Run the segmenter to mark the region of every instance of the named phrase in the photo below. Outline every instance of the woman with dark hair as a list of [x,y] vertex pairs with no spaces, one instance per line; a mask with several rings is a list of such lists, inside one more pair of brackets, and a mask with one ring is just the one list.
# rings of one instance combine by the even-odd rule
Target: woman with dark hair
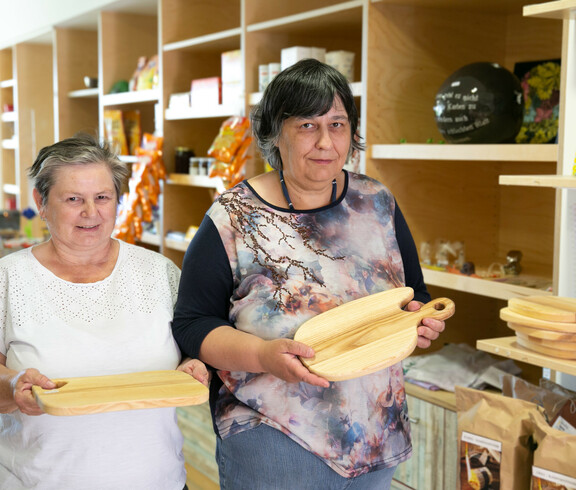
[[180,363],[180,352],[172,336],[170,327],[180,274],[176,265],[162,255],[112,238],[120,192],[129,170],[109,148],[88,135],[77,135],[42,149],[28,174],[34,181],[33,195],[40,216],[46,223],[51,236],[48,241],[0,259],[0,490],[45,489],[116,489],[183,490],[186,480],[181,433],[178,427],[174,407],[61,417],[45,414],[31,393],[34,385],[47,389],[57,388],[52,379],[174,369],[185,371],[201,381],[208,375],[204,365],[195,359]]
[[[358,115],[347,80],[336,70],[315,60],[304,60],[281,72],[266,88],[262,100],[252,113],[253,132],[261,152],[275,170],[244,181],[221,195],[211,207],[185,256],[173,326],[174,335],[183,351],[206,362],[214,372],[211,383],[211,407],[217,439],[217,458],[222,489],[376,489],[388,488],[396,466],[411,455],[411,441],[401,364],[350,381],[332,382],[311,373],[298,359],[314,356],[313,349],[293,340],[294,332],[309,318],[354,299],[404,285],[413,287],[416,298],[405,307],[413,311],[431,299],[425,287],[413,239],[392,194],[382,184],[365,176],[342,169],[353,151],[363,149],[357,131]],[[427,317],[418,328],[420,347],[428,347],[444,328],[444,322]]]

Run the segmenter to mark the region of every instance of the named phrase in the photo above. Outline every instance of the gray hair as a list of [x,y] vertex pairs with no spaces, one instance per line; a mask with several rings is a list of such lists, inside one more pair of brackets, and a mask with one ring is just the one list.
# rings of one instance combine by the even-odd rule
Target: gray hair
[[126,165],[120,161],[117,155],[106,141],[101,143],[91,135],[81,133],[41,149],[33,165],[28,170],[28,175],[34,182],[34,186],[40,195],[43,206],[47,201],[49,192],[54,184],[56,171],[70,165],[84,165],[102,163],[110,169],[116,193],[116,198],[119,203],[123,185],[131,172]]
[[347,113],[351,131],[351,143],[350,154],[354,150],[365,150],[358,132],[358,113],[350,87],[346,79],[342,74],[332,67],[314,59],[304,59],[280,72],[266,88],[259,104],[255,106],[250,115],[253,135],[262,155],[274,169],[278,170],[282,168],[282,162],[277,143],[285,120],[291,117],[310,117],[326,114],[332,107],[336,96],[340,99]]

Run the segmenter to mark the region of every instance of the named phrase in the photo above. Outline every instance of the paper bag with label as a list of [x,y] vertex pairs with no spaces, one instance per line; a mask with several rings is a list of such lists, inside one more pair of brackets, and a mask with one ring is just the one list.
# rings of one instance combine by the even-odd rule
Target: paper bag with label
[[532,483],[530,488],[535,490],[542,489],[576,489],[576,468],[573,463],[576,452],[576,435],[568,434],[552,428],[538,418],[533,416],[534,428],[534,440],[537,445],[534,455],[532,471]]
[[459,490],[500,489],[520,489],[529,488],[531,473],[532,456],[531,441],[533,422],[530,414],[546,423],[543,414],[543,409],[535,404],[522,400],[505,397],[499,394],[459,387],[455,387],[458,422],[459,471]]

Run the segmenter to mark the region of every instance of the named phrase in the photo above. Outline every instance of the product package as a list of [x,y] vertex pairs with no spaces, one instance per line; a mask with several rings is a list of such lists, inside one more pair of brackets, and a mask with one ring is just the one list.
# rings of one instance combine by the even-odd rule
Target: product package
[[576,435],[565,433],[550,427],[538,417],[532,417],[534,425],[534,440],[536,444],[533,460],[531,484],[530,489],[535,490],[553,489],[572,490],[576,489],[576,467],[574,463],[574,456],[576,452]]
[[114,150],[121,155],[128,155],[129,151],[123,119],[122,111],[114,109],[104,109],[104,138],[111,146]]
[[542,408],[533,403],[496,394],[462,387],[456,387],[456,402],[458,422],[459,469],[459,490],[472,490],[489,489],[493,490],[524,489],[529,488],[531,476],[532,454],[532,437],[534,420],[540,420],[546,424]]

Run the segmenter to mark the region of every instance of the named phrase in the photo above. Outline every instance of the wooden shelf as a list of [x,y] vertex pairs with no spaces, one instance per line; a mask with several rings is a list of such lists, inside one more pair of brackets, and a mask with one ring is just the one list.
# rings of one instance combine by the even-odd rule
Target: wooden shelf
[[144,244],[146,244],[156,246],[160,246],[161,242],[160,236],[157,236],[159,235],[148,232],[143,232],[141,237],[138,241]]
[[422,268],[425,284],[457,290],[492,298],[506,300],[515,297],[536,296],[547,296],[552,295],[552,292],[500,282],[493,280],[477,278],[424,268]]
[[16,111],[12,111],[8,112],[3,112],[0,117],[2,122],[16,122],[17,119],[17,115]]
[[503,175],[499,177],[499,184],[504,185],[528,186],[539,187],[566,188],[576,188],[576,176],[552,175]]
[[[308,33],[315,28],[332,30],[333,32],[346,27],[359,25],[357,21],[350,13],[351,10],[358,9],[358,15],[361,15],[361,9],[363,5],[363,0],[353,0],[322,8],[307,11],[307,12],[287,16],[267,21],[251,24],[247,26],[247,32],[269,31],[276,30],[285,30],[286,26],[290,26],[290,30],[296,30]],[[326,18],[330,19],[328,24]],[[319,23],[314,22],[318,19]]]
[[201,50],[204,51],[208,50],[222,52],[236,48],[240,45],[241,28],[235,28],[198,37],[170,43],[163,45],[163,51],[165,52],[178,50],[187,51]]
[[124,162],[125,163],[134,163],[138,162],[138,156],[132,155],[119,155],[118,157],[120,161]]
[[409,382],[405,382],[405,390],[407,394],[428,402],[442,407],[452,411],[456,411],[456,406],[455,393],[442,390],[429,390],[413,384]]
[[20,190],[18,186],[14,184],[9,184],[7,183],[3,185],[3,189],[4,193],[14,195],[18,195],[20,194]]
[[13,79],[6,79],[8,80],[4,80],[0,81],[0,88],[11,88],[15,86],[15,80]]
[[557,0],[549,2],[525,6],[523,9],[523,15],[531,17],[540,17],[554,19],[569,19],[576,11],[576,0]]
[[[263,93],[261,92],[257,92],[249,94],[248,98],[248,102],[251,107],[259,103],[262,97]],[[362,82],[354,82],[350,84],[352,92],[355,97],[362,97]]]
[[89,88],[85,89],[75,90],[68,93],[68,97],[71,98],[97,98],[98,96],[98,88]]
[[525,349],[517,344],[515,336],[508,337],[478,340],[476,346],[480,350],[508,358],[545,368],[549,368],[558,371],[572,375],[576,375],[576,361],[556,358]]
[[13,138],[9,138],[11,139],[4,139],[1,144],[3,149],[14,150],[17,148],[18,144],[17,140]]
[[104,106],[110,106],[145,103],[154,103],[159,101],[160,97],[160,92],[156,89],[147,90],[133,91],[112,94],[107,94],[103,95],[102,102]]
[[183,110],[181,109],[173,109],[167,108],[165,112],[165,120],[181,120],[194,119],[215,118],[228,117],[241,114],[243,111],[241,102],[235,107],[227,105],[226,106],[222,105],[197,109],[191,108]]
[[460,145],[452,144],[386,144],[382,145],[371,145],[371,157],[375,159],[420,160],[446,160],[469,161],[495,161],[518,162],[556,162],[558,158],[558,146],[554,144],[539,145],[523,144],[464,144]]
[[200,176],[176,173],[168,174],[167,183],[169,184],[184,185],[194,187],[212,188],[221,193],[226,189],[221,178],[212,178],[205,176]]
[[177,240],[166,238],[165,237],[164,242],[165,246],[171,249],[179,251],[184,252],[186,251],[190,242],[191,241],[183,240]]

